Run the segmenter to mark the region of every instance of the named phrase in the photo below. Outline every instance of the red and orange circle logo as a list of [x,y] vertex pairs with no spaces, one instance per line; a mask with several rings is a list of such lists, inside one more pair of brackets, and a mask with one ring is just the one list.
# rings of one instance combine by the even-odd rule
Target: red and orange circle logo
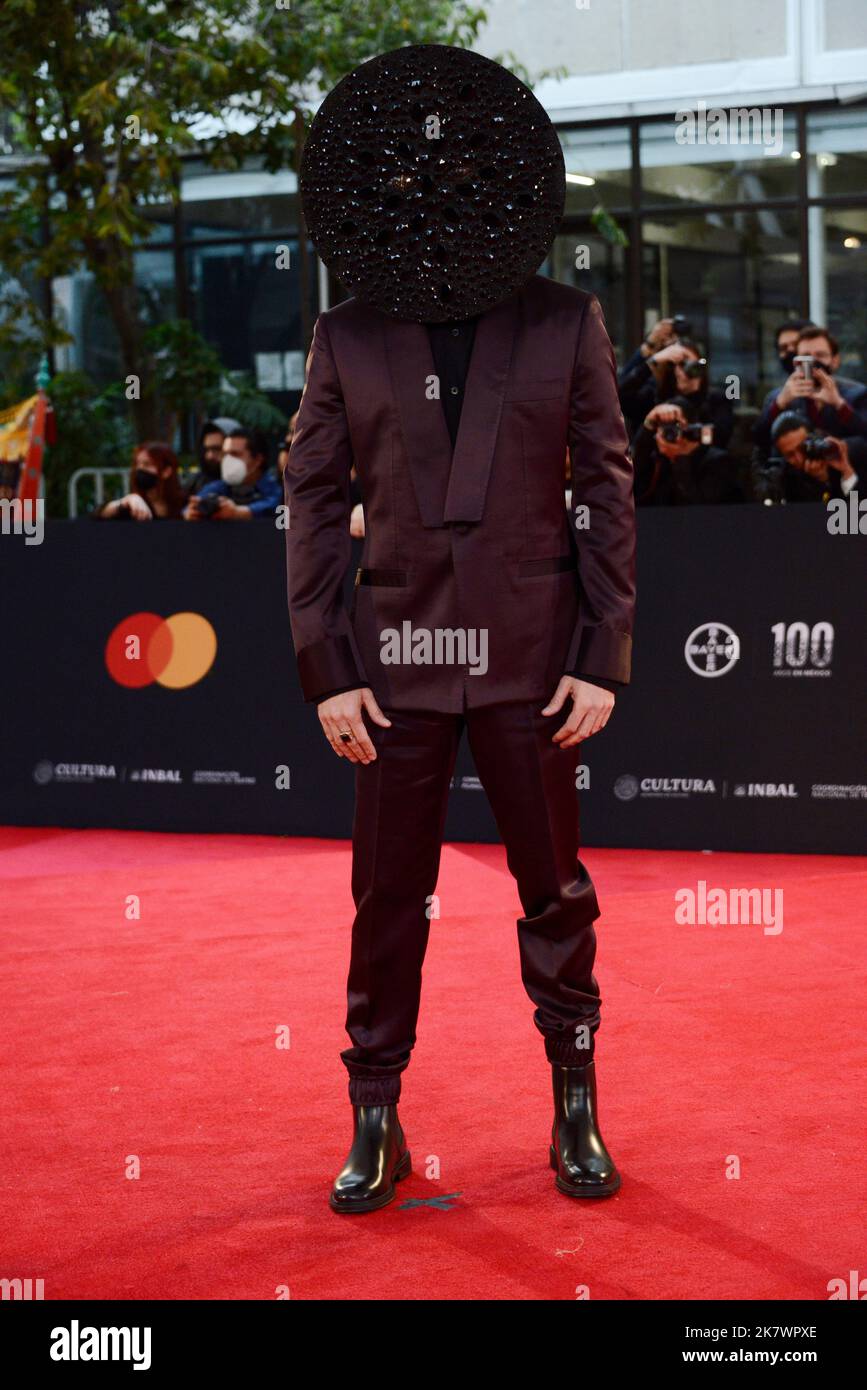
[[105,650],[106,667],[111,677],[122,686],[133,689],[145,687],[155,682],[168,689],[184,689],[200,681],[208,672],[213,664],[217,649],[216,633],[209,621],[199,614],[191,612],[177,613],[165,619],[154,613],[141,612],[130,615],[116,626],[109,637]]

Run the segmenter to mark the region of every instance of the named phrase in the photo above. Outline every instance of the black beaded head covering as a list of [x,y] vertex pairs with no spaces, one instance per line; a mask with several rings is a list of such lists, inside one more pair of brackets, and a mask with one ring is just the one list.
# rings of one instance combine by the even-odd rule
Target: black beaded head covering
[[300,190],[309,234],[323,262],[352,294],[393,317],[428,322],[467,318],[493,307],[533,275],[548,253],[563,212],[565,197],[564,160],[559,140],[549,117],[529,89],[504,67],[466,48],[419,44],[397,49],[364,63],[338,83],[324,101],[312,124],[301,165]]

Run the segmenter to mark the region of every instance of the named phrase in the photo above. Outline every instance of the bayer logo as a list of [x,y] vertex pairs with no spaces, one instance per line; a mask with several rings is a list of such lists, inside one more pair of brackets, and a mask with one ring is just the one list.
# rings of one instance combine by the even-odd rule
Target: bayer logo
[[733,669],[740,657],[740,641],[733,629],[726,624],[717,622],[703,624],[695,628],[686,641],[684,652],[688,666],[697,675],[710,678],[724,675]]

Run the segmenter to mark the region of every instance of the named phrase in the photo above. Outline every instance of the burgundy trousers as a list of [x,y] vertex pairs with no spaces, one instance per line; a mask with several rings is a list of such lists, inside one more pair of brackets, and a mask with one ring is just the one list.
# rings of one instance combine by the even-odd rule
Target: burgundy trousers
[[[601,998],[592,971],[597,947],[593,923],[600,913],[592,881],[578,857],[579,825],[575,778],[581,745],[565,752],[550,741],[567,714],[542,717],[543,700],[502,704],[456,714],[387,709],[391,727],[385,730],[364,717],[378,756],[375,762],[356,767],[352,886],[356,910],[352,933],[346,1029],[354,1045],[341,1054],[349,1074],[349,1091],[352,1104],[395,1104],[416,1037],[422,969],[429,934],[431,902],[437,882],[450,781],[464,725],[477,770],[492,807],[524,913],[517,921],[522,980],[535,1009],[533,1022],[543,1036],[548,1060],[563,1065],[581,1065],[591,1060]],[[468,1016],[474,991],[484,987],[484,981],[466,980]]]

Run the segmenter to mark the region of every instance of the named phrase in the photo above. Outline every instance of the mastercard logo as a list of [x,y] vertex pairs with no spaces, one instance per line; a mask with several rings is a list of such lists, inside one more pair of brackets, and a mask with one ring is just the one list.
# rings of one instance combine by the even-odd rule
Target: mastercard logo
[[203,679],[213,664],[217,649],[216,633],[209,621],[197,613],[183,612],[164,618],[150,612],[140,612],[127,617],[115,627],[108,639],[105,650],[105,662],[109,675],[119,684],[128,688],[141,688],[155,683],[170,689],[184,689]]

